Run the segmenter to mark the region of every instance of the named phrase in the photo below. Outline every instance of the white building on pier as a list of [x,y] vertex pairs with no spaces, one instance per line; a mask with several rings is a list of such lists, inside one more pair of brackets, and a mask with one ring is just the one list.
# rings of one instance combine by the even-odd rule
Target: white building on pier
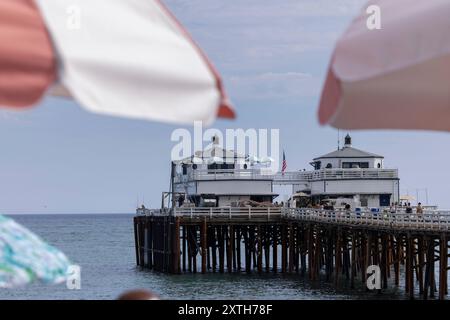
[[205,206],[224,207],[232,206],[237,207],[246,204],[271,203],[277,195],[273,191],[273,175],[263,174],[263,170],[260,167],[260,162],[255,160],[250,156],[241,155],[233,151],[224,149],[219,146],[218,138],[214,137],[212,146],[204,151],[197,151],[190,157],[182,160],[175,163],[175,167],[173,180],[174,190],[177,194],[184,194],[185,202],[201,207]]
[[314,170],[294,173],[290,173],[288,177],[281,177],[275,181],[275,183],[284,184],[293,184],[293,193],[300,193],[310,195],[312,202],[317,203],[326,200],[334,201],[333,204],[338,206],[344,203],[350,203],[354,206],[363,207],[380,207],[389,206],[393,203],[399,202],[399,178],[397,169],[385,169],[383,156],[357,149],[352,146],[351,138],[348,134],[345,138],[345,143],[343,147],[339,149],[321,156],[314,158],[310,164],[313,166]]

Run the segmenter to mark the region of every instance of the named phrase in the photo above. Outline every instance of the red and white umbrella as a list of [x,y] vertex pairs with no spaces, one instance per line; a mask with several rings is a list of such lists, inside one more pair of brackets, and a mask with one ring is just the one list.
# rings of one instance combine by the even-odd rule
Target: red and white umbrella
[[46,92],[71,96],[88,110],[104,114],[177,123],[192,123],[195,119],[210,123],[217,117],[234,118],[234,112],[227,99],[220,77],[204,54],[180,24],[159,0],[1,0],[0,8],[0,106],[26,107],[37,103]]
[[[445,0],[375,0],[367,4],[360,16],[355,19],[343,36],[339,39],[332,57],[328,73],[322,94],[319,110],[319,120],[321,124],[329,124],[337,128],[354,129],[411,129],[450,130],[450,0]],[[365,10],[369,5],[378,5],[381,13],[381,29],[369,30],[366,24],[368,16]]]

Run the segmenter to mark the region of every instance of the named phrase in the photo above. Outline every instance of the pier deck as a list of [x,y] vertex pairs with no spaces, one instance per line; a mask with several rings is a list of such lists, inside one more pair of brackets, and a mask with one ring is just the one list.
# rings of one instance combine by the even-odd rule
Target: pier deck
[[414,298],[416,291],[425,299],[436,296],[443,300],[448,293],[447,282],[450,229],[450,213],[437,211],[427,212],[421,215],[405,213],[363,212],[359,214],[341,211],[271,207],[267,208],[176,208],[169,210],[146,210],[143,214],[135,216],[134,221],[137,265],[168,273],[194,272],[269,272],[296,273],[314,280],[323,277],[339,286],[342,280],[348,280],[353,288],[357,280],[365,284],[368,276],[367,269],[370,265],[379,266],[381,288],[387,288],[390,277],[395,285],[400,285],[400,273],[404,271],[404,287],[410,298]]

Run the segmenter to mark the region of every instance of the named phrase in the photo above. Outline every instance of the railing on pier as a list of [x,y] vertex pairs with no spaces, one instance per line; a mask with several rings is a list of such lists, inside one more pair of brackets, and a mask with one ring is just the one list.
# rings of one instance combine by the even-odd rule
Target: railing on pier
[[190,218],[200,218],[205,217],[216,220],[224,219],[237,220],[261,219],[266,220],[282,218],[297,220],[345,225],[366,226],[376,228],[384,229],[388,228],[395,229],[421,230],[425,231],[432,230],[439,230],[450,231],[450,211],[426,211],[422,214],[412,213],[407,213],[403,210],[399,210],[395,212],[379,212],[363,211],[359,212],[340,210],[330,210],[303,208],[269,207],[178,207],[173,209],[146,209],[141,208],[137,210],[137,215],[158,216],[171,216]]
[[207,217],[211,219],[253,219],[262,218],[267,219],[276,218],[280,218],[282,209],[281,207],[177,207],[173,209],[140,209],[142,208],[137,209],[137,215],[156,216],[167,216],[172,215],[178,217],[196,218]]
[[344,179],[398,179],[398,169],[378,169],[374,168],[362,169],[343,169],[337,168],[335,169],[323,169],[311,171],[289,172],[279,173],[274,176],[274,182],[302,181],[329,180]]
[[336,168],[334,169],[324,169],[309,171],[303,171],[289,172],[273,174],[269,171],[265,171],[261,169],[229,169],[207,170],[196,170],[184,175],[182,174],[177,174],[174,179],[175,183],[181,183],[199,180],[225,180],[229,179],[244,180],[273,180],[277,183],[282,182],[311,181],[317,180],[332,179],[398,179],[398,169],[381,169],[371,168],[363,169],[359,168],[355,169],[344,169]]
[[226,180],[230,179],[241,180],[272,180],[274,176],[273,173],[259,169],[219,169],[215,170],[195,170],[186,174],[177,174],[174,179],[174,183],[180,183],[192,181],[203,180]]
[[211,219],[221,219],[225,218],[232,219],[254,219],[259,218],[269,219],[278,217],[281,217],[281,207],[212,207],[200,208],[196,207],[192,208],[186,208],[183,207],[179,208],[174,208],[174,215],[177,216],[188,217],[193,218],[208,217]]
[[424,231],[431,230],[442,230],[446,231],[450,230],[450,212],[444,211],[426,211],[422,214],[412,213],[408,213],[401,211],[393,213],[389,212],[373,212],[367,211],[359,212],[340,210],[327,210],[303,208],[283,208],[283,216],[291,219],[315,222],[348,225],[362,225],[375,227],[380,229],[385,228],[397,229],[420,230]]

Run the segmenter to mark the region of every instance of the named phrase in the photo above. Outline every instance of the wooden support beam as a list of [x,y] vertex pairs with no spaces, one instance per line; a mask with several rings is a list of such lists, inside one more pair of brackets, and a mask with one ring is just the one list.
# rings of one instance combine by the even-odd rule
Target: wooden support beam
[[401,241],[402,241],[400,236],[398,235],[397,234],[395,241],[395,260],[396,260],[394,264],[395,280],[395,285],[398,286],[399,286],[400,282],[400,265],[402,258]]
[[341,265],[342,261],[341,259],[342,255],[341,251],[342,247],[341,240],[341,230],[338,229],[335,236],[335,278],[334,276],[335,283],[335,287],[339,287],[339,280],[341,269]]
[[217,247],[218,237],[217,228],[214,226],[212,226],[211,229],[211,242],[212,262],[212,268],[213,272],[216,272],[217,268]]
[[296,273],[299,273],[300,271],[300,261],[301,247],[302,237],[300,225],[297,224],[295,228],[296,241],[295,242],[295,267]]
[[319,278],[319,274],[321,266],[322,251],[321,246],[321,232],[319,228],[317,228],[316,231],[316,235],[314,239],[314,254],[315,252],[314,261],[314,280],[316,280]]
[[270,272],[270,238],[271,240],[270,233],[270,226],[266,225],[263,230],[264,232],[264,248],[265,266],[265,270],[266,272]]
[[440,248],[439,252],[440,256],[439,259],[440,263],[439,274],[439,298],[440,300],[444,300],[446,295],[447,289],[447,281],[448,253],[447,238],[445,234],[440,235]]
[[305,232],[305,230],[303,226],[302,227],[302,240],[300,246],[301,267],[301,276],[305,276],[307,266],[306,265],[306,251],[308,238],[307,236],[307,232]]
[[149,233],[148,238],[148,264],[150,269],[153,268],[153,256],[154,252],[153,247],[153,233],[154,235],[153,226],[153,218],[151,217],[146,219],[148,219],[148,229]]
[[430,288],[429,293],[431,298],[435,297],[436,290],[435,271],[435,247],[436,245],[435,238],[431,238],[430,243],[430,250],[429,255],[430,263],[429,284]]
[[227,270],[230,274],[232,271],[232,244],[231,237],[232,239],[231,232],[232,234],[231,226],[224,226],[224,230],[226,238],[226,254]]
[[242,230],[243,232],[244,241],[245,253],[245,268],[247,273],[251,273],[251,253],[249,241],[249,232],[248,227],[246,227]]
[[389,251],[388,244],[388,235],[383,233],[381,236],[381,261],[380,265],[382,278],[382,285],[383,289],[386,289],[388,285],[388,268],[389,270],[388,255]]
[[314,240],[313,227],[310,223],[308,226],[308,264],[309,278],[310,280],[314,280],[315,276],[314,275]]
[[258,225],[257,230],[257,267],[258,273],[262,273],[262,259],[263,261],[262,252],[263,252],[262,247],[262,229],[261,225]]
[[186,268],[187,250],[187,240],[186,225],[183,225],[182,228],[182,264],[182,268],[183,272],[186,272]]
[[142,220],[139,224],[139,238],[140,256],[140,265],[141,267],[145,267],[145,222],[143,221]]
[[222,226],[220,226],[217,228],[217,232],[219,251],[219,271],[220,273],[224,273],[225,257],[224,236],[224,231]]
[[256,247],[256,234],[255,236],[256,230],[256,228],[253,224],[250,228],[250,232],[249,236],[250,242],[250,250],[251,260],[253,261],[252,268],[253,269],[255,269],[257,266],[257,259],[256,254],[257,256]]
[[278,227],[276,226],[272,226],[273,248],[273,272],[276,273],[277,273],[277,268],[278,268],[277,264],[278,260],[278,233],[277,231]]
[[236,251],[235,231],[235,230],[233,225],[232,225],[228,228],[230,228],[230,242],[232,258],[232,270],[237,270]]
[[351,281],[350,285],[353,290],[354,287],[354,282],[356,275],[357,270],[356,266],[357,268],[356,262],[357,264],[356,257],[356,234],[354,231],[351,236],[351,244],[352,242],[351,249],[351,274],[350,281]]
[[202,221],[200,233],[201,243],[201,257],[202,261],[201,266],[201,271],[203,274],[206,273],[207,269],[207,253],[208,249],[207,242],[207,229],[208,229],[206,217],[204,217]]
[[236,229],[236,245],[237,271],[241,271],[241,228],[239,227],[237,228]]
[[424,258],[425,252],[423,236],[419,236],[417,240],[418,240],[417,249],[418,261],[417,270],[418,274],[419,290],[419,294],[423,294],[424,290],[424,281],[423,276]]
[[[181,273],[180,260],[180,219],[179,217],[175,217],[174,231],[172,247],[172,261],[173,259],[172,268],[172,272],[176,274],[177,274]],[[151,264],[151,259],[149,256],[149,260]],[[148,231],[150,231],[150,228],[148,228]]]
[[138,236],[139,238],[138,229],[138,218],[136,217],[133,218],[134,233],[135,249],[136,265],[139,266],[140,264],[139,249]]
[[197,239],[197,226],[193,226],[191,229],[191,238],[192,248],[191,252],[192,256],[192,263],[193,273],[197,273],[197,253],[198,249],[197,244],[198,246]]
[[408,270],[406,279],[408,287],[409,297],[410,299],[414,299],[414,279],[413,262],[414,242],[414,238],[408,235],[407,240],[406,246],[407,246],[406,250],[407,258],[406,256],[407,261],[406,265],[407,269]]
[[284,223],[281,228],[281,240],[282,250],[281,254],[282,254],[281,260],[282,266],[282,273],[286,273],[287,269],[287,231],[288,233],[287,227]]
[[288,246],[289,252],[288,267],[289,273],[293,273],[294,269],[294,265],[295,245],[295,241],[294,228],[292,223],[289,224],[288,233]]

